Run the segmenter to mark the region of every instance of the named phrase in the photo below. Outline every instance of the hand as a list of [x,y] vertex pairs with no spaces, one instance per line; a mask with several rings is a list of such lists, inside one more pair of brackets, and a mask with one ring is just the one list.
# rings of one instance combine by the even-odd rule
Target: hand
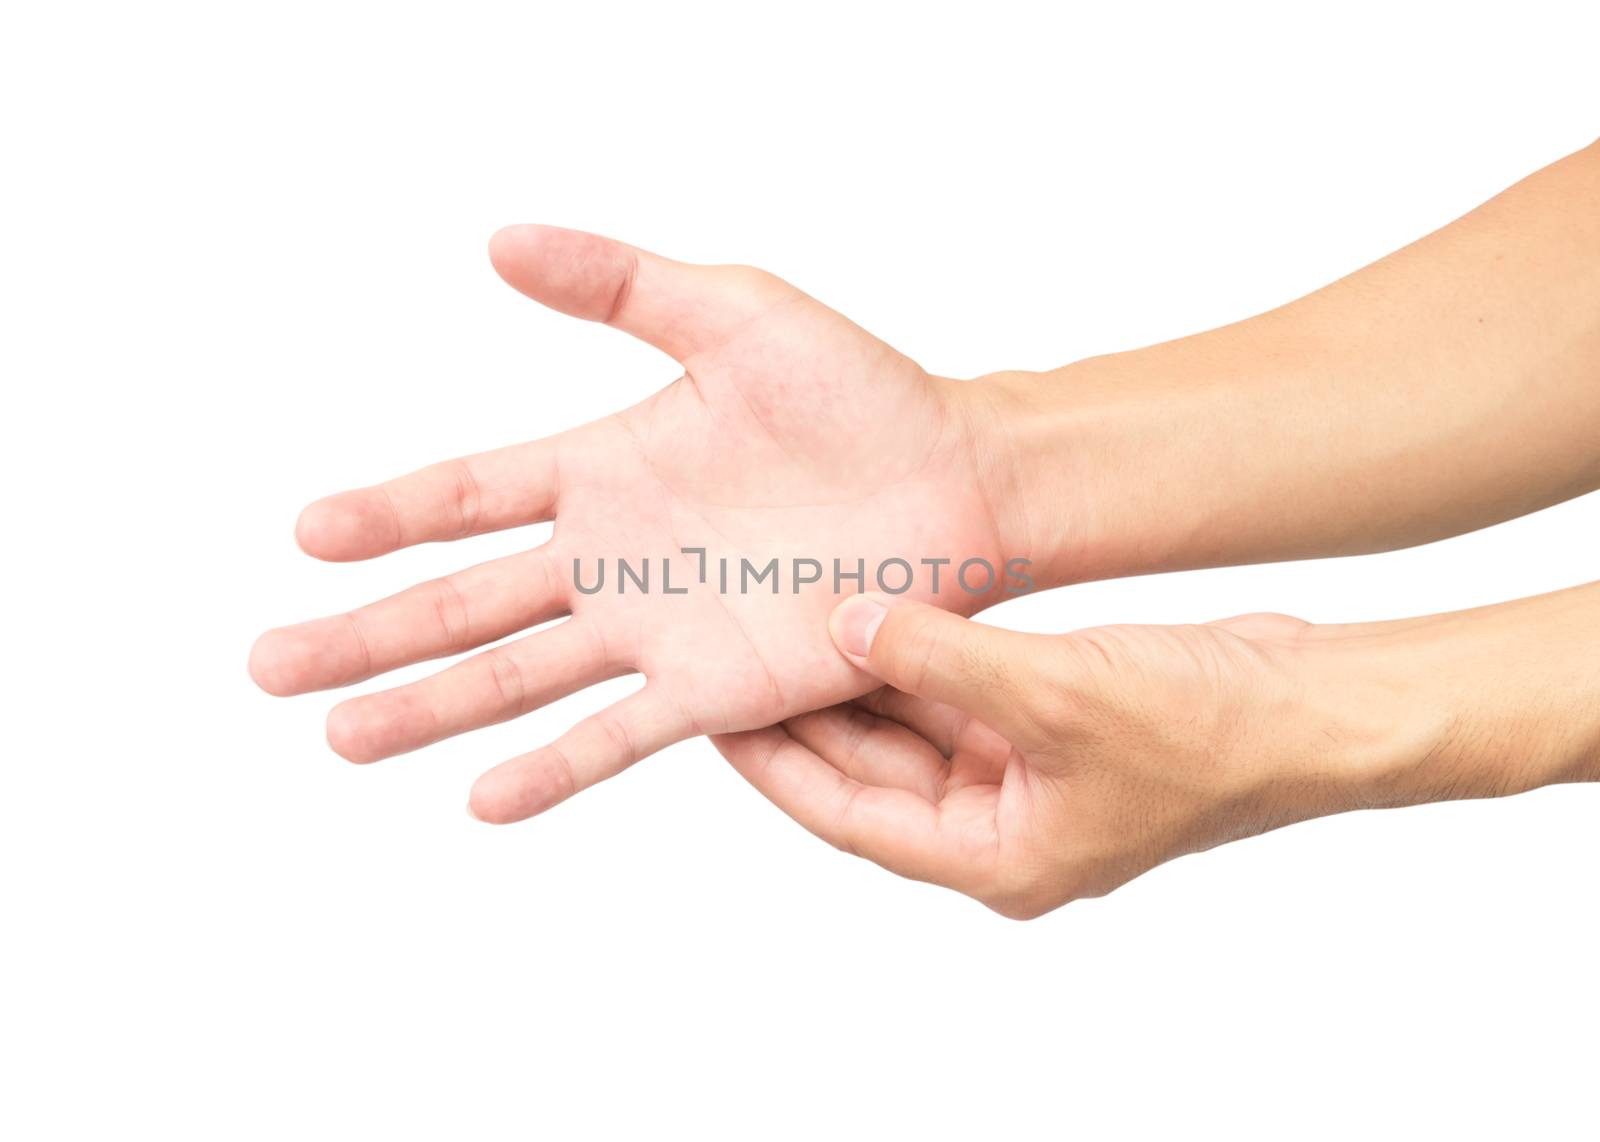
[[[475,656],[422,681],[343,702],[328,717],[328,740],[348,760],[372,762],[529,711],[606,678],[638,670],[648,680],[641,690],[579,724],[552,744],[498,766],[476,782],[469,806],[484,820],[504,822],[530,816],[677,740],[701,733],[752,729],[860,694],[874,683],[832,650],[823,620],[836,599],[829,560],[874,567],[884,557],[978,557],[1002,567],[1001,538],[986,500],[981,458],[958,384],[938,378],[797,289],[757,269],[680,264],[594,235],[519,225],[497,233],[489,249],[495,269],[515,288],[556,310],[622,328],[682,362],[683,377],[625,412],[553,437],[437,465],[375,487],[334,495],[305,509],[295,534],[307,554],[333,561],[368,559],[402,547],[555,519],[553,538],[535,549],[468,569],[349,613],[267,632],[252,649],[251,674],[269,693],[293,694],[354,683],[415,662],[462,652],[566,614],[569,621]],[[822,581],[793,596],[786,569],[778,598],[762,583],[751,594],[723,593],[700,584],[697,547],[706,549],[713,586],[720,557],[764,566],[770,559],[815,558],[827,567]],[[616,559],[654,562],[651,593],[617,593]],[[604,560],[610,577],[597,595],[574,590],[574,560],[581,560],[586,587]],[[971,612],[1001,590],[986,597],[942,589],[940,603]],[[689,595],[662,594],[660,559],[671,559],[674,587],[692,586]],[[914,596],[936,597],[920,578]]]
[[888,684],[861,698],[762,730],[714,739],[734,767],[792,818],[830,842],[900,874],[953,887],[1012,917],[1034,917],[1075,898],[1100,895],[1171,858],[1326,813],[1455,797],[1500,795],[1547,783],[1600,777],[1600,681],[1591,645],[1600,621],[1600,590],[1590,588],[1465,614],[1391,623],[1317,627],[1287,616],[1259,614],[1194,627],[1117,626],[1051,637],[996,630],[926,606],[867,596],[841,603],[830,623],[842,656]]

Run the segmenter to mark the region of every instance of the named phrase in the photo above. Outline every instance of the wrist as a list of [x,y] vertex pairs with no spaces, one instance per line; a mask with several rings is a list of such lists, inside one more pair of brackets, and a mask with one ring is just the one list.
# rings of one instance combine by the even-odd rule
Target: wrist
[[1142,400],[1138,390],[1113,388],[1097,358],[1048,372],[1003,371],[958,386],[959,403],[1000,542],[1009,553],[1029,559],[1033,581],[1041,589],[1159,569],[1168,564],[1185,564],[1184,535],[1171,525],[1171,515],[1148,502],[1174,490],[1174,482],[1162,467],[1175,456],[1160,445],[1164,437],[1160,408]]
[[1327,638],[1322,647],[1350,686],[1360,687],[1361,716],[1371,730],[1364,748],[1347,751],[1340,768],[1344,792],[1356,807],[1401,806],[1442,800],[1505,796],[1557,783],[1600,780],[1600,671],[1591,649],[1600,630],[1600,587],[1592,586],[1466,612],[1350,628]]
[[1083,565],[1088,544],[1084,521],[1076,510],[1071,492],[1077,482],[1072,473],[1075,431],[1072,409],[1053,397],[1050,374],[1007,370],[952,385],[951,396],[965,430],[984,500],[988,504],[1000,547],[1007,557],[1027,558],[1035,589],[1050,589],[1095,576],[1075,573]]
[[1333,447],[1326,433],[1328,407],[1343,407],[1350,399],[1342,369],[1322,339],[1304,333],[1280,311],[1236,326],[1132,351],[1086,359],[1046,373],[1000,372],[979,379],[963,394],[1000,523],[1011,538],[1036,550],[1037,580],[1051,586],[1109,577],[1371,550],[1360,517],[1345,500],[1343,473],[1364,463],[1357,448]]

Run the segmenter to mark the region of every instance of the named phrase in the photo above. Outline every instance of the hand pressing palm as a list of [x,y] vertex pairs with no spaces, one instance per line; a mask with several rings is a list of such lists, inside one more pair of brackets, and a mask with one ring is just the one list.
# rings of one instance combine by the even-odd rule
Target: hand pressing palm
[[739,772],[795,820],[833,844],[906,876],[953,887],[1014,918],[1031,918],[1078,897],[1101,895],[1168,859],[1317,815],[1409,801],[1415,758],[1440,758],[1453,795],[1468,795],[1461,770],[1442,749],[1440,705],[1426,700],[1411,679],[1444,678],[1443,694],[1465,692],[1447,665],[1464,657],[1448,639],[1451,623],[1432,620],[1317,627],[1286,616],[1258,614],[1195,627],[1120,626],[1054,636],[1014,633],[881,596],[849,600],[831,618],[841,652],[888,684],[855,700],[756,730],[712,739]]
[[[274,695],[344,686],[412,663],[463,652],[566,614],[568,621],[483,652],[421,681],[342,703],[328,717],[330,744],[352,761],[376,761],[527,712],[606,678],[640,671],[646,685],[543,747],[492,769],[475,783],[470,806],[482,818],[503,823],[532,815],[673,742],[698,734],[750,730],[860,695],[876,683],[838,655],[827,637],[826,617],[835,600],[831,560],[874,569],[883,558],[953,558],[936,598],[922,573],[911,595],[970,613],[991,600],[950,587],[954,565],[974,557],[1005,566],[996,522],[980,491],[981,462],[959,385],[938,378],[794,287],[756,269],[684,265],[589,234],[520,225],[497,233],[489,251],[496,269],[514,288],[559,311],[616,326],[673,356],[685,369],[682,378],[629,410],[553,437],[440,464],[374,487],[341,493],[307,507],[297,526],[297,541],[314,557],[337,561],[366,559],[417,543],[446,540],[554,519],[553,538],[538,548],[470,568],[352,612],[267,632],[252,649],[251,675]],[[746,594],[716,591],[718,559],[733,567],[804,558],[824,563],[823,581],[795,593],[786,569],[776,597],[763,582]],[[614,575],[592,596],[574,589],[573,562],[581,559],[588,587],[599,563],[655,563],[650,592],[618,593]],[[665,559],[686,595],[660,593],[660,561]],[[684,549],[705,548],[710,581]]]

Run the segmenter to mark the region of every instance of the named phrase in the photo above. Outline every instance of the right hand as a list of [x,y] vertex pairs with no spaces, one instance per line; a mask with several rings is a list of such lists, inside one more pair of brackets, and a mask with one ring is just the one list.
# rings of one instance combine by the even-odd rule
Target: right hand
[[1117,626],[1047,637],[1003,631],[915,603],[863,595],[840,604],[829,625],[842,656],[887,684],[862,698],[754,733],[721,736],[715,743],[737,770],[789,815],[830,843],[906,876],[956,888],[1010,917],[1031,918],[1078,897],[1100,895],[1166,860],[1313,816],[1397,799],[1397,788],[1384,782],[1440,739],[1441,712],[1416,696],[1409,660],[1399,655],[1409,623],[1319,628],[1286,616],[1261,614],[1196,626]]

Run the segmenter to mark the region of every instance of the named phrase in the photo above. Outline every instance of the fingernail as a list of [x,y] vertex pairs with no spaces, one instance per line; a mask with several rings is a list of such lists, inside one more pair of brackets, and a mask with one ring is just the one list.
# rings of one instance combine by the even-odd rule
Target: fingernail
[[862,658],[867,657],[876,634],[887,614],[887,608],[875,600],[863,595],[846,601],[839,609],[836,625],[836,641],[843,652]]

